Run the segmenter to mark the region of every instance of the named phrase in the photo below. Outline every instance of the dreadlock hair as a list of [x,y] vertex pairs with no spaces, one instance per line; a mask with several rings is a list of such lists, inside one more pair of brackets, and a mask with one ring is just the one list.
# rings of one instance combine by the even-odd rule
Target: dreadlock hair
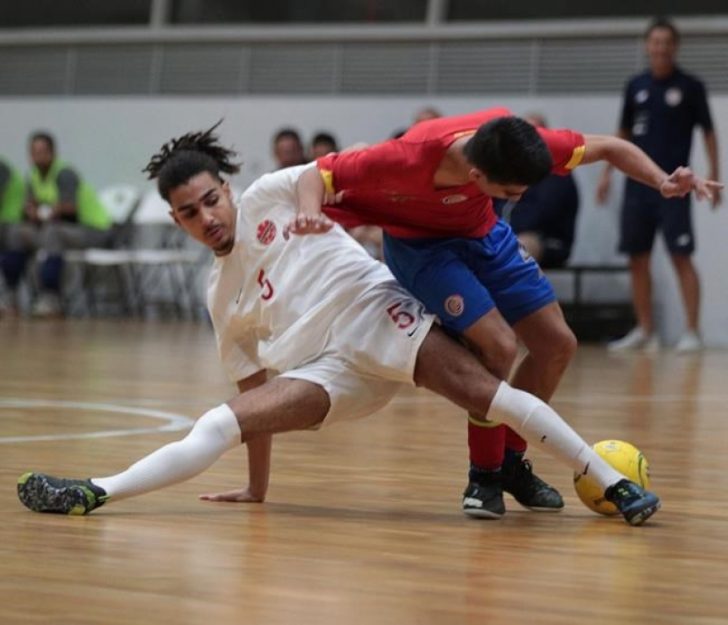
[[191,178],[202,172],[208,172],[217,179],[223,181],[219,173],[234,174],[240,170],[240,164],[231,161],[237,154],[232,150],[225,148],[218,144],[218,136],[212,133],[222,123],[222,119],[206,131],[189,133],[165,143],[142,171],[148,174],[148,179],[157,179],[158,192],[167,202],[172,189],[185,183]]
[[535,128],[523,119],[516,117],[500,117],[481,125],[464,147],[464,155],[469,162],[486,174],[490,181],[499,184],[533,185],[548,175],[552,167],[552,159],[549,149]]

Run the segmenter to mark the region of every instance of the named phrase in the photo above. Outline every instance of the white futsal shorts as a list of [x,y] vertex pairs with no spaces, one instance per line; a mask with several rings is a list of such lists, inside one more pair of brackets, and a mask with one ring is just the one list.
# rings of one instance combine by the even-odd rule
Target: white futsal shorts
[[306,380],[319,385],[327,391],[331,404],[328,414],[319,427],[345,420],[352,420],[369,415],[385,406],[404,385],[413,385],[417,354],[436,317],[425,312],[424,306],[394,281],[386,281],[364,293],[340,315],[329,330],[330,334],[324,354],[317,358],[294,369],[281,373],[282,377]]

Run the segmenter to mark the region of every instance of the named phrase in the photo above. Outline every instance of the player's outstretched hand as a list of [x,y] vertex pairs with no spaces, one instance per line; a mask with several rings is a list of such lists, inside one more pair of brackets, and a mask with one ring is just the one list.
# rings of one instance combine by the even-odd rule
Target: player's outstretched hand
[[693,191],[699,200],[708,200],[716,207],[716,201],[720,196],[720,190],[724,187],[721,183],[711,180],[707,180],[695,175],[690,168],[684,167],[679,167],[660,185],[660,191],[663,196],[667,198],[674,197],[683,197]]
[[262,503],[265,497],[252,493],[250,487],[217,493],[199,495],[199,499],[203,501],[242,503]]
[[331,230],[335,223],[322,213],[314,216],[299,214],[294,218],[284,227],[283,234],[284,238],[288,239],[291,234],[301,235],[314,234],[322,234]]
[[679,197],[683,197],[690,193],[693,189],[696,177],[690,168],[681,166],[676,169],[662,182],[659,189],[662,196],[666,198]]
[[724,187],[723,184],[713,180],[707,180],[702,178],[696,177],[693,189],[697,198],[701,200],[706,200],[710,202],[713,209],[715,209],[721,204],[721,191]]

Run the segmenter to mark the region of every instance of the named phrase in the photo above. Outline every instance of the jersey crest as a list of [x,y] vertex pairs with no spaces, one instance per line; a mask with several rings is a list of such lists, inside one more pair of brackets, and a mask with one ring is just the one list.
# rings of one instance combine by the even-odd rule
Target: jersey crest
[[468,196],[464,194],[455,194],[453,195],[449,195],[442,198],[442,204],[449,205],[459,203],[467,200]]
[[270,220],[265,220],[259,224],[257,228],[257,240],[264,245],[268,245],[272,243],[275,238],[277,233],[277,229],[274,223]]
[[463,297],[459,294],[455,294],[448,297],[445,301],[444,307],[447,313],[454,317],[459,317],[464,311],[465,306]]
[[676,87],[668,89],[665,93],[665,103],[672,107],[678,106],[682,102],[683,96],[682,90]]

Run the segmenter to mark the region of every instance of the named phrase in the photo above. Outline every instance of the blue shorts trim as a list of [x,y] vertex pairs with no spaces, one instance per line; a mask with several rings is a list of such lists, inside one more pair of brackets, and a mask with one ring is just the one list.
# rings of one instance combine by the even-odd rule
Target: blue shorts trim
[[522,250],[514,233],[508,225],[500,220],[485,238],[398,239],[385,234],[384,239],[385,260],[399,282],[426,305],[429,311],[437,315],[445,327],[461,333],[494,308],[498,309],[509,324],[513,325],[525,317],[556,300],[555,293],[536,262]]

